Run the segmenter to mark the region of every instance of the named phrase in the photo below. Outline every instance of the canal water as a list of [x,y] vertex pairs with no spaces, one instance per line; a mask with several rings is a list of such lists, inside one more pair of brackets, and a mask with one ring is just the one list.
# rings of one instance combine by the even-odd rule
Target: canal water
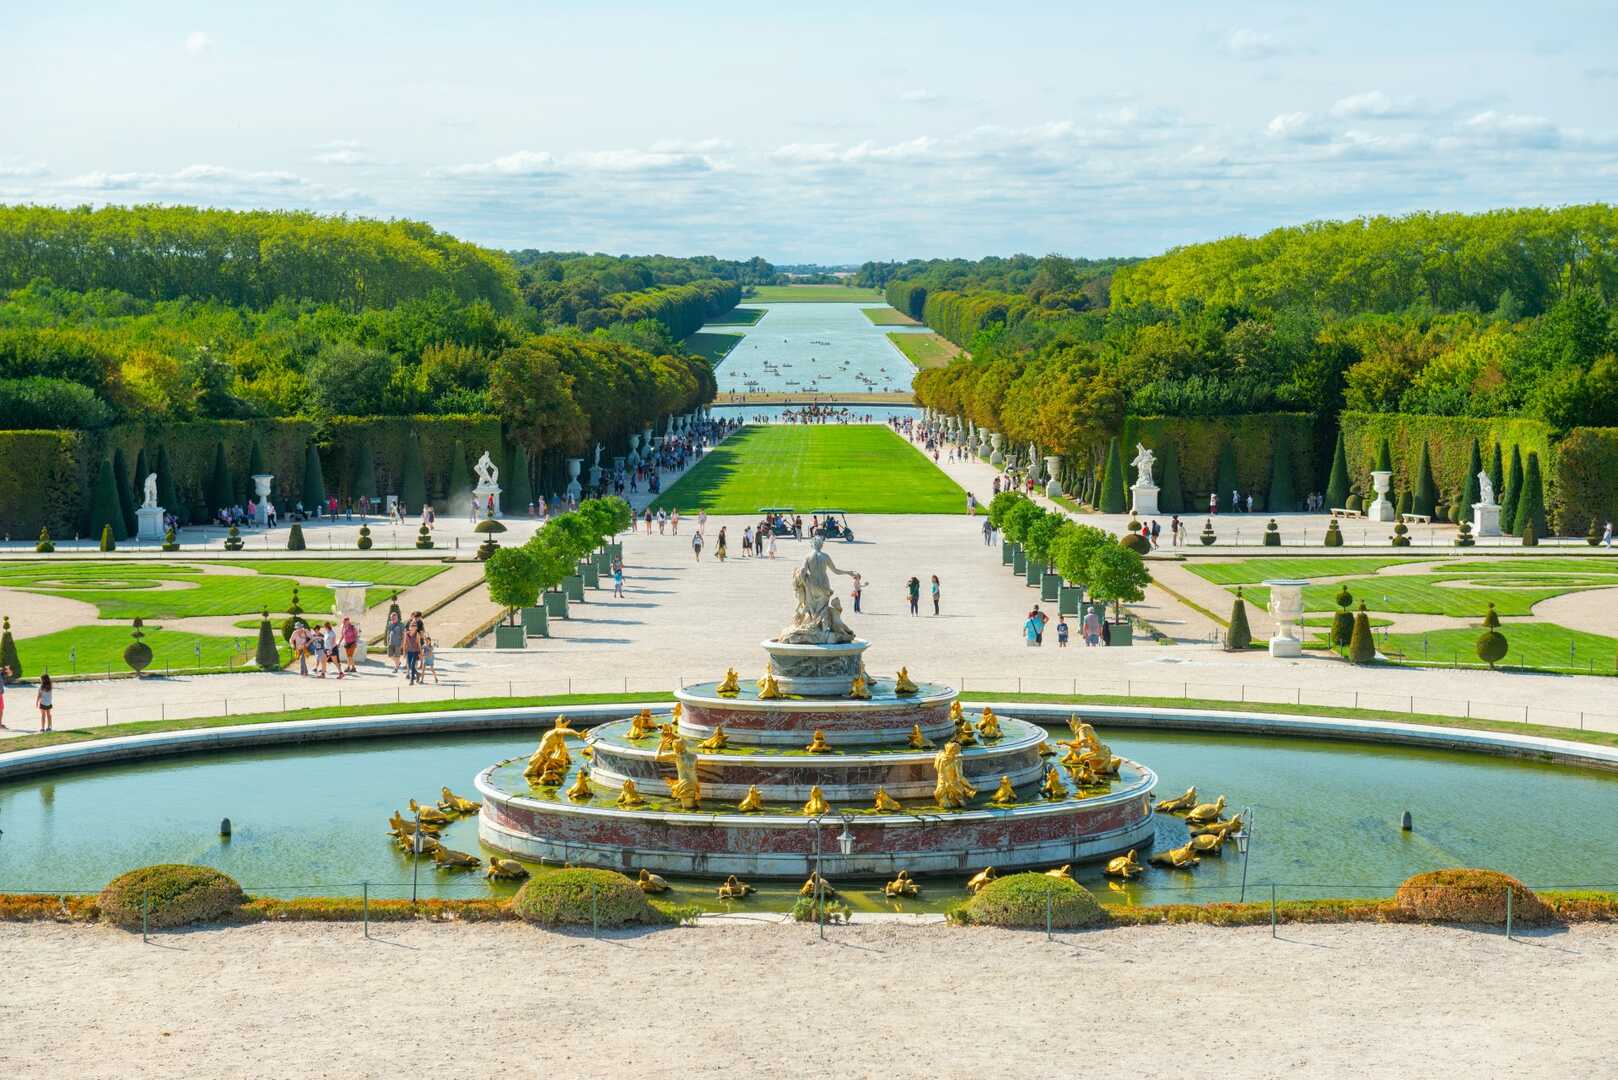
[[705,332],[743,334],[743,339],[721,362],[716,372],[721,392],[764,392],[841,393],[909,390],[915,368],[886,336],[888,332],[925,333],[926,327],[877,326],[863,313],[861,305],[848,303],[791,303],[770,305],[743,305],[762,308],[767,313],[754,326],[716,325],[702,327]]

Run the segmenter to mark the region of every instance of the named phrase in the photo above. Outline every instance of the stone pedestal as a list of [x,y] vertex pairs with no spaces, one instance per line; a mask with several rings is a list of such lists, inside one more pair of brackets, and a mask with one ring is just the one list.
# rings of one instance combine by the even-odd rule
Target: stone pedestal
[[1156,516],[1159,512],[1158,503],[1159,487],[1155,485],[1142,485],[1138,483],[1131,489],[1133,494],[1132,510],[1136,517],[1147,516]]
[[783,693],[802,695],[845,695],[862,667],[861,655],[869,646],[869,641],[857,640],[847,643],[817,644],[799,644],[767,641],[762,644],[769,655],[772,671]]
[[1383,470],[1376,470],[1371,473],[1376,498],[1366,510],[1366,516],[1370,521],[1391,522],[1395,520],[1396,510],[1387,497],[1389,491],[1391,472]]
[[[477,500],[480,516],[488,516],[489,499],[493,498],[493,516],[497,518],[503,515],[501,500],[501,488],[496,484],[480,483],[474,490],[474,494]],[[576,477],[577,470],[573,470]]]
[[1485,503],[1474,503],[1473,508],[1474,513],[1473,526],[1473,536],[1478,537],[1497,537],[1503,535],[1500,520],[1501,508],[1499,504]]
[[603,469],[598,465],[592,465],[590,472],[590,479],[592,490],[598,490],[602,487]]
[[164,520],[165,508],[153,506],[153,507],[142,506],[137,508],[137,539],[142,540],[151,540],[160,541],[165,537]]
[[1053,499],[1064,495],[1059,481],[1059,477],[1062,460],[1059,455],[1052,455],[1045,458],[1048,480],[1045,490],[1046,496]]
[[334,599],[333,614],[339,620],[346,615],[359,631],[355,660],[356,664],[363,662],[367,655],[366,634],[363,623],[366,611],[366,592],[371,583],[354,581],[331,583]]
[[261,528],[267,527],[268,523],[269,497],[274,474],[253,474],[252,479],[254,484],[255,504],[255,525]]
[[1302,633],[1303,605],[1302,590],[1307,581],[1292,579],[1267,580],[1263,583],[1269,591],[1269,612],[1277,624],[1276,634],[1269,640],[1269,654],[1276,658],[1294,658],[1302,655]]
[[[565,491],[566,497],[576,502],[582,497],[582,490],[579,480],[580,471],[582,466],[582,458],[567,458],[566,462],[569,478]],[[632,460],[634,455],[632,450],[631,456]]]

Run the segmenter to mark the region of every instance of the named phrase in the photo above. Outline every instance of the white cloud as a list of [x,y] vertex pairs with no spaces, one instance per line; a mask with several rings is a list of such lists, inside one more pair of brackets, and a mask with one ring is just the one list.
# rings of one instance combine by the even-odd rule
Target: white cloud
[[9,163],[0,161],[0,179],[26,179],[42,177],[48,175],[49,170],[43,163],[35,162],[23,162]]
[[1298,142],[1318,142],[1325,141],[1327,135],[1318,122],[1310,113],[1302,110],[1275,115],[1264,128],[1268,137]]
[[1331,115],[1335,117],[1394,118],[1413,115],[1417,110],[1414,102],[1407,99],[1394,100],[1379,90],[1350,95],[1340,99],[1332,106]]
[[559,171],[559,162],[552,154],[542,152],[520,151],[485,162],[463,164],[444,167],[435,171],[440,174],[450,176],[494,176],[517,177],[553,174]]
[[728,140],[716,137],[697,140],[659,140],[652,145],[651,150],[660,153],[679,153],[706,154],[733,150],[733,144]]
[[666,152],[651,150],[620,149],[614,150],[592,151],[567,155],[564,159],[565,165],[578,169],[618,173],[706,172],[716,167],[705,154]]
[[1503,113],[1488,109],[1469,118],[1462,124],[1463,132],[1479,139],[1504,146],[1544,149],[1556,147],[1563,141],[1563,132],[1546,117]]
[[381,160],[361,148],[355,147],[327,149],[314,155],[313,162],[320,164],[350,167],[367,166],[380,164]]
[[1224,50],[1231,56],[1239,60],[1252,61],[1265,59],[1279,55],[1285,51],[1285,47],[1275,35],[1248,28],[1239,28],[1232,31],[1224,40]]
[[939,94],[929,89],[918,88],[904,91],[899,95],[899,99],[903,102],[915,104],[931,104],[939,102],[941,98]]
[[187,52],[193,55],[198,55],[209,49],[212,43],[209,35],[201,31],[193,31],[187,35],[184,41],[184,47]]
[[372,196],[352,188],[332,189],[285,170],[244,170],[209,164],[194,164],[172,172],[136,171],[91,171],[68,178],[52,188],[57,195],[70,198],[86,197],[96,201],[139,198],[160,201],[182,201],[216,205],[257,206],[331,204],[363,205],[373,202]]
[[[729,166],[706,153],[673,149],[654,148],[649,150],[615,149],[576,152],[560,156],[538,151],[518,151],[489,161],[453,165],[431,170],[430,175],[454,177],[498,177],[527,178],[578,173],[614,174],[619,175],[698,173],[724,170]],[[699,145],[717,148],[724,144],[719,140],[703,140]],[[678,145],[662,143],[659,147]]]

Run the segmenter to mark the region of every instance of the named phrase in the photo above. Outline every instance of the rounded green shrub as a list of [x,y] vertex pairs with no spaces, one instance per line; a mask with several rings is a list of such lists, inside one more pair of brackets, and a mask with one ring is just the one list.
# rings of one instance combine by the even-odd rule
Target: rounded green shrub
[[1601,539],[1601,531],[1596,518],[1592,516],[1585,539],[1587,544],[1592,547],[1599,546]]
[[1392,546],[1399,547],[1407,547],[1411,545],[1411,541],[1408,535],[1409,530],[1401,515],[1394,528],[1394,535],[1390,538]]
[[637,882],[615,871],[587,868],[567,868],[531,878],[511,899],[511,910],[526,922],[547,926],[592,926],[592,889],[594,901],[595,920],[602,926],[617,927],[634,924],[655,924],[665,920],[650,904]]
[[1363,511],[1363,502],[1362,497],[1358,494],[1351,494],[1346,501],[1344,509],[1358,512]]
[[37,553],[50,553],[55,551],[54,544],[47,529],[42,527],[35,549]]
[[1016,928],[1043,928],[1046,924],[1048,902],[1050,911],[1050,925],[1054,928],[1069,929],[1096,925],[1106,918],[1098,902],[1084,887],[1069,879],[1053,877],[1042,873],[1028,872],[1001,877],[989,883],[952,913],[954,920],[962,924]]
[[369,550],[372,546],[371,530],[367,524],[362,524],[359,530],[357,541],[357,548],[361,550]]
[[161,550],[166,551],[178,551],[180,546],[176,539],[175,531],[172,527],[166,530],[164,538],[161,545]]
[[1486,869],[1454,868],[1418,874],[1407,879],[1398,889],[1394,900],[1403,916],[1414,920],[1502,926],[1506,920],[1507,895],[1510,891],[1513,921],[1528,924],[1550,922],[1554,917],[1552,912],[1527,886],[1506,874]]
[[218,919],[234,910],[247,900],[236,880],[212,868],[181,864],[160,864],[130,871],[116,878],[106,886],[99,896],[98,905],[104,919],[127,930],[142,926],[143,910],[147,911],[148,925],[153,928],[173,927]]
[[1150,541],[1138,532],[1125,532],[1120,538],[1119,542],[1121,546],[1133,550],[1142,555],[1149,554],[1151,550]]
[[1479,658],[1493,667],[1506,656],[1509,646],[1506,637],[1498,631],[1500,622],[1493,603],[1490,602],[1483,624],[1485,628],[1476,643],[1476,651]]
[[1334,600],[1340,609],[1334,614],[1330,635],[1330,643],[1337,647],[1345,647],[1351,644],[1355,619],[1350,607],[1354,598],[1347,588],[1343,585]]

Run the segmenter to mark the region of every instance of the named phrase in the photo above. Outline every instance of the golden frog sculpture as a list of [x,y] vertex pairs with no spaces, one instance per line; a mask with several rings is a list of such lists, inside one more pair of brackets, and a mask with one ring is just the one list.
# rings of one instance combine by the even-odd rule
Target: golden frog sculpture
[[919,894],[919,886],[909,875],[908,871],[900,869],[895,879],[884,884],[883,888],[884,896],[892,898],[913,897]]
[[478,812],[481,807],[481,803],[466,799],[456,794],[446,786],[441,788],[441,799],[438,805],[442,811],[459,815],[467,815]]
[[963,720],[957,726],[951,737],[952,741],[963,747],[976,745],[976,741],[971,724]]
[[758,812],[763,810],[762,797],[757,785],[750,785],[747,791],[737,808],[739,812]]
[[657,756],[662,756],[672,748],[675,740],[679,735],[677,723],[672,720],[658,727],[660,737],[658,746],[655,752]]
[[718,898],[725,900],[742,899],[756,891],[750,884],[740,881],[736,875],[730,875],[718,888]]
[[1048,770],[1041,791],[1042,797],[1048,800],[1058,800],[1065,799],[1069,793],[1061,778],[1059,770],[1054,767]]
[[714,692],[720,696],[731,697],[739,695],[739,675],[732,666],[727,671],[723,679],[717,685]]
[[1039,748],[1039,755],[1042,757],[1051,757],[1056,755],[1056,751],[1051,745],[1049,741],[1043,741]]
[[831,753],[835,750],[826,742],[823,730],[817,729],[813,732],[812,741],[804,748],[811,753]]
[[759,700],[778,700],[785,697],[778,684],[773,674],[766,674],[760,684],[758,695]]
[[1188,869],[1199,864],[1200,860],[1193,851],[1191,846],[1188,844],[1181,847],[1154,853],[1149,860],[1152,864],[1177,869]]
[[977,794],[977,790],[966,781],[960,757],[961,751],[959,742],[948,742],[934,757],[933,762],[936,777],[935,790],[935,800],[939,806],[954,809],[962,808],[968,800]]
[[1094,772],[1089,763],[1081,761],[1078,765],[1068,766],[1068,772],[1075,785],[1081,788],[1095,786],[1101,782]]
[[988,884],[996,879],[996,872],[994,866],[988,866],[968,880],[965,887],[968,892],[975,895]]
[[593,797],[593,792],[589,780],[588,770],[581,769],[577,775],[573,784],[567,789],[566,794],[568,798],[576,800],[584,800]]
[[433,851],[434,862],[439,869],[450,870],[469,870],[481,867],[482,861],[480,857],[467,853],[448,849],[439,844]]
[[927,749],[932,748],[934,744],[924,736],[919,724],[914,724],[910,732],[907,745],[911,749]]
[[492,880],[519,880],[529,876],[527,869],[514,860],[491,857],[485,873],[486,877]]
[[[396,810],[389,820],[390,832],[397,837],[407,837],[414,834],[416,830],[415,821],[405,818]],[[441,830],[424,821],[420,827],[424,835],[436,836]]]
[[728,737],[723,730],[722,725],[716,727],[713,734],[708,738],[697,743],[697,749],[705,751],[717,751],[725,749],[728,741]]
[[539,775],[531,779],[532,782],[544,787],[552,787],[559,786],[565,778],[566,767],[559,761],[545,762]]
[[669,891],[670,887],[665,879],[642,868],[638,873],[637,884],[644,893],[651,894],[657,894]]
[[919,691],[919,687],[909,678],[907,668],[902,666],[896,675],[894,690],[896,695],[904,696],[913,695]]
[[874,796],[874,809],[879,812],[890,813],[902,812],[904,808],[901,803],[889,796],[882,787],[878,787]]
[[1196,787],[1192,786],[1179,796],[1169,799],[1159,800],[1154,807],[1156,812],[1173,813],[1187,811],[1196,805],[1197,793]]
[[806,816],[817,817],[830,812],[830,806],[823,796],[822,789],[816,785],[811,788],[809,797],[802,809],[802,814]]
[[808,879],[804,882],[800,889],[799,895],[803,897],[811,897],[815,895],[818,883],[821,896],[826,897],[838,896],[838,892],[834,886],[817,872],[812,872]]
[[1138,860],[1136,850],[1132,849],[1124,856],[1114,857],[1107,862],[1103,870],[1104,876],[1129,880],[1139,876],[1144,872],[1144,868]]
[[666,752],[661,749],[655,757],[658,762],[670,761],[674,765],[676,776],[671,780],[666,780],[672,795],[685,810],[699,809],[701,797],[701,788],[697,773],[696,755],[688,746],[684,738],[674,735]]
[[634,781],[630,779],[625,779],[620,793],[614,802],[618,808],[627,809],[638,807],[645,804],[645,800],[639,793]]
[[1017,800],[1017,796],[1008,775],[1002,775],[998,787],[988,800],[994,805],[1007,806],[1015,804]]
[[433,807],[422,807],[413,798],[408,801],[407,808],[413,814],[425,825],[440,829],[450,824],[452,819],[441,811]]
[[999,719],[988,706],[985,706],[981,716],[975,727],[978,734],[985,740],[992,740],[1001,738],[1002,734],[999,724]]
[[1205,803],[1197,805],[1187,812],[1186,819],[1188,825],[1210,825],[1218,821],[1226,806],[1226,797],[1221,794],[1214,803]]
[[658,726],[651,713],[650,708],[644,708],[631,719],[631,724],[626,736],[629,740],[639,740],[648,737],[658,731]]
[[871,696],[866,679],[861,676],[856,676],[852,681],[849,693],[849,697],[853,699],[865,700],[869,700]]

